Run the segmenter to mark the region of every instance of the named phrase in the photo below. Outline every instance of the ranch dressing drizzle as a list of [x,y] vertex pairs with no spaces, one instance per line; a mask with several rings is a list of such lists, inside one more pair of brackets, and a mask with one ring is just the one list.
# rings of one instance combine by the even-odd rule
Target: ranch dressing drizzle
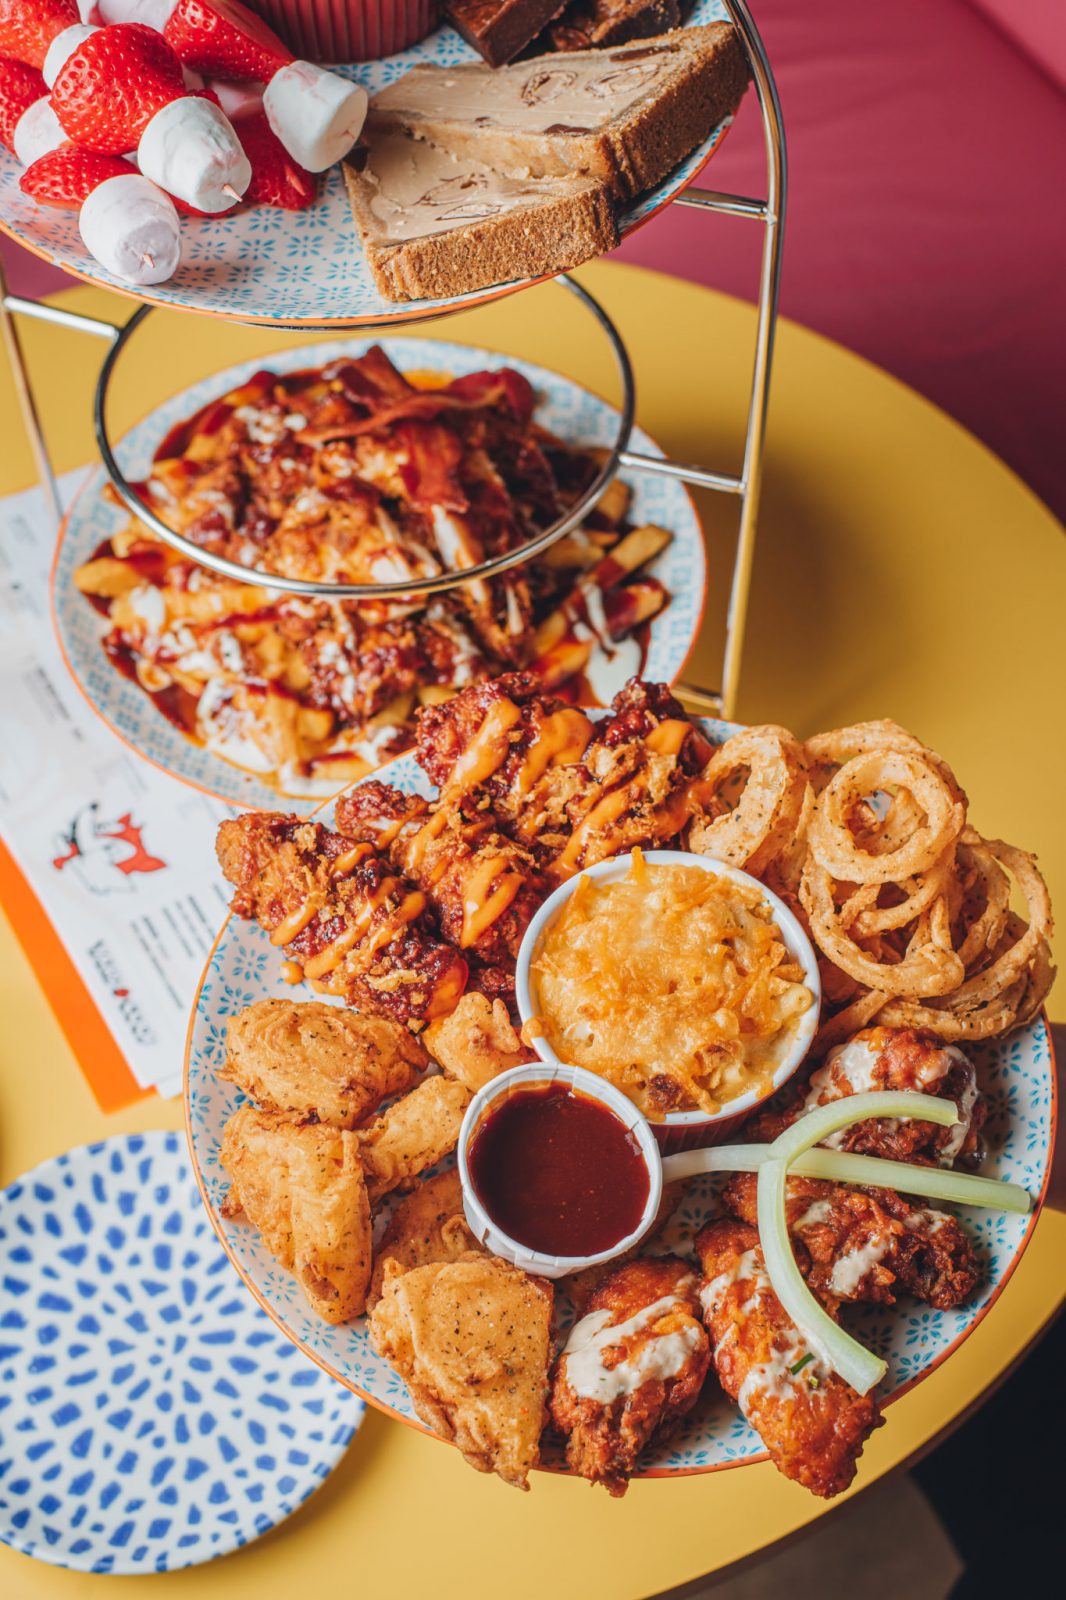
[[652,1336],[629,1357],[609,1369],[604,1363],[604,1354],[642,1331],[676,1306],[685,1304],[683,1296],[675,1294],[663,1297],[621,1323],[611,1324],[611,1310],[603,1309],[589,1313],[573,1327],[565,1348],[566,1380],[577,1395],[606,1404],[631,1394],[651,1378],[663,1380],[676,1376],[701,1341],[701,1331],[695,1321],[669,1333]]

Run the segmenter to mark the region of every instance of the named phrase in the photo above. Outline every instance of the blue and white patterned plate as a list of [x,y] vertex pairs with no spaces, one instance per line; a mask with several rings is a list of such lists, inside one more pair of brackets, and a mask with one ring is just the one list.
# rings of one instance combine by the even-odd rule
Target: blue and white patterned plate
[[[186,1109],[194,1165],[208,1211],[235,1266],[260,1302],[291,1337],[329,1371],[379,1407],[420,1428],[403,1383],[370,1346],[364,1319],[343,1327],[328,1326],[311,1313],[295,1281],[278,1266],[251,1227],[221,1218],[220,1207],[229,1183],[218,1159],[222,1128],[242,1099],[234,1087],[214,1077],[225,1057],[225,1019],[254,1001],[270,997],[293,998],[293,989],[282,980],[280,954],[258,926],[232,918],[225,924],[205,969],[190,1028],[186,1069]],[[967,1209],[964,1216],[983,1268],[981,1288],[969,1306],[943,1313],[906,1298],[891,1308],[863,1307],[848,1316],[853,1332],[887,1359],[890,1371],[880,1398],[894,1398],[932,1372],[982,1320],[1020,1259],[1036,1220]],[[1043,1193],[1050,1162],[1054,1124],[1054,1077],[1048,1028],[1043,1019],[999,1041],[972,1048],[981,1086],[989,1099],[986,1174],[1023,1185],[1035,1199]],[[761,1443],[737,1409],[709,1382],[706,1395],[678,1434],[642,1459],[642,1476],[667,1476],[710,1471],[764,1458]],[[710,1177],[694,1180],[663,1241],[687,1255],[695,1234],[711,1214],[718,1182]],[[382,768],[378,776],[404,790],[432,797],[436,792],[409,754]],[[703,721],[709,736],[718,743],[736,729],[723,722]],[[331,822],[331,807],[325,807],[321,820]]]
[[0,1541],[55,1565],[99,1573],[157,1573],[210,1561],[259,1537],[294,1512],[335,1469],[365,1413],[363,1403],[304,1358],[236,1284],[201,1205],[180,1135],[154,1131],[81,1147],[38,1166],[0,1194]]
[[[101,497],[106,477],[101,467],[86,480],[65,521],[52,570],[52,605],[62,651],[73,675],[93,709],[140,754],[174,776],[237,806],[278,806],[280,797],[266,783],[189,740],[158,711],[149,697],[111,665],[100,646],[108,624],[75,587],[73,571],[128,519]],[[202,380],[166,402],[125,436],[116,452],[126,477],[133,482],[148,475],[154,451],[171,427],[267,365],[281,372],[322,364],[341,355],[357,355],[377,341],[401,369],[464,373],[504,364],[523,372],[538,394],[537,420],[571,444],[610,445],[617,434],[617,410],[570,379],[528,362],[470,346],[416,338],[371,339],[357,338],[299,346],[243,363]],[[636,523],[655,523],[672,531],[673,541],[645,571],[662,582],[671,601],[649,625],[644,677],[670,683],[678,677],[700,631],[707,581],[705,548],[698,516],[685,487],[676,480],[644,474],[624,474],[634,493],[629,517]],[[660,448],[640,429],[633,429],[632,448],[659,456]],[[297,812],[312,811],[321,801],[286,798],[280,803]]]
[[[373,324],[385,319],[410,322],[438,314],[442,309],[476,305],[523,287],[520,281],[448,299],[400,303],[385,300],[377,290],[361,250],[339,166],[327,173],[317,202],[306,211],[293,213],[259,206],[218,219],[183,218],[183,261],[174,277],[164,284],[136,292],[107,273],[86,251],[78,231],[76,214],[38,206],[18,189],[22,168],[10,152],[0,147],[0,228],[43,258],[81,278],[155,304],[262,323],[317,326]],[[417,46],[381,61],[338,68],[374,93],[423,61],[449,66],[478,56],[449,26],[443,26]],[[621,214],[620,225],[623,236],[647,221],[690,183],[728,130],[724,121],[661,185],[639,197]],[[697,0],[690,23],[727,21],[721,0]]]

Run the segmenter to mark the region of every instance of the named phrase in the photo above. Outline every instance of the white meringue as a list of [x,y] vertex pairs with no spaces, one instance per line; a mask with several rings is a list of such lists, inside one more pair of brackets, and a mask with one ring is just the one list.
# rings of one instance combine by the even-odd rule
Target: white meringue
[[312,63],[295,60],[278,70],[267,85],[263,104],[270,126],[291,156],[310,172],[321,172],[347,155],[361,133],[369,99],[363,88]]
[[21,115],[13,128],[12,141],[15,156],[23,166],[28,166],[42,156],[58,148],[67,141],[67,137],[51,105],[49,97],[45,96],[32,103]]
[[163,107],[151,118],[138,144],[137,160],[142,172],[162,189],[202,211],[218,214],[231,208],[251,183],[251,166],[225,113],[209,100],[183,96]]
[[42,73],[47,87],[51,89],[62,68],[68,59],[79,47],[87,39],[100,30],[97,26],[83,23],[79,23],[64,29],[53,38],[46,53],[42,68]]
[[79,212],[79,231],[88,250],[101,265],[123,281],[139,285],[159,283],[169,278],[179,265],[181,249],[179,216],[170,198],[141,174],[124,174],[104,180],[86,199]]

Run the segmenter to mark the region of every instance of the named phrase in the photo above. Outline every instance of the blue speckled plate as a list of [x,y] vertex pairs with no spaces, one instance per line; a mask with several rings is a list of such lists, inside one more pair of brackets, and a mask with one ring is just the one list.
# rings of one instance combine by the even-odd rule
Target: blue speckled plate
[[[259,207],[216,219],[183,218],[183,261],[169,282],[136,292],[114,278],[89,255],[80,239],[76,214],[38,206],[19,190],[20,165],[8,150],[0,147],[0,228],[37,254],[76,276],[156,304],[263,323],[355,326],[383,320],[410,321],[433,316],[445,308],[474,306],[522,287],[521,281],[449,299],[399,303],[383,300],[362,255],[339,166],[327,173],[317,203],[298,213]],[[449,26],[443,26],[420,44],[385,60],[339,69],[374,93],[422,61],[450,66],[478,56]],[[658,187],[637,198],[619,218],[623,236],[638,228],[687,186],[723,138],[729,123],[724,122]],[[728,20],[721,0],[698,0],[688,22],[700,24]]]
[[[220,1206],[229,1184],[218,1158],[222,1128],[242,1098],[233,1086],[214,1077],[225,1056],[225,1019],[254,1001],[270,997],[293,998],[294,990],[282,980],[280,954],[260,927],[231,917],[223,927],[205,970],[190,1027],[186,1067],[186,1113],[195,1170],[210,1216],[232,1261],[256,1297],[289,1336],[336,1377],[381,1408],[420,1428],[403,1383],[369,1345],[364,1318],[346,1327],[329,1326],[312,1315],[295,1281],[278,1267],[251,1227],[221,1218]],[[998,1296],[1026,1247],[1036,1219],[965,1209],[966,1222],[983,1268],[981,1287],[969,1306],[943,1313],[906,1298],[891,1308],[849,1308],[848,1327],[889,1362],[889,1373],[880,1398],[893,1399],[931,1373],[977,1326]],[[1055,1115],[1053,1067],[1048,1027],[1043,1019],[1002,1039],[972,1049],[980,1084],[989,1099],[986,1174],[1024,1185],[1035,1199],[1042,1195],[1050,1165]],[[667,1476],[710,1471],[764,1458],[761,1442],[737,1409],[709,1382],[706,1394],[678,1434],[643,1457],[641,1476]],[[707,1177],[691,1182],[686,1199],[664,1235],[664,1243],[688,1255],[695,1234],[711,1214],[717,1180]],[[381,769],[379,776],[403,790],[433,796],[436,792],[409,754]],[[704,721],[704,729],[718,743],[735,730],[727,723]],[[321,820],[332,821],[328,806]]]
[[[321,801],[280,798],[266,783],[189,740],[158,711],[149,697],[111,665],[100,646],[108,624],[75,587],[73,573],[128,518],[101,497],[106,477],[101,468],[86,480],[65,521],[52,570],[53,610],[62,650],[73,675],[93,709],[140,754],[174,776],[235,805],[312,811]],[[537,420],[570,443],[609,445],[617,433],[617,411],[568,379],[534,364],[471,346],[414,338],[375,340],[359,338],[300,346],[270,355],[265,362],[279,372],[320,365],[343,354],[356,355],[378,341],[401,369],[464,373],[504,364],[523,372],[538,393]],[[679,675],[700,631],[707,583],[705,548],[699,520],[687,490],[676,479],[626,473],[634,494],[629,518],[636,524],[651,522],[671,530],[674,540],[645,571],[663,583],[671,601],[649,625],[644,677],[672,683]],[[154,451],[171,427],[263,368],[264,358],[243,363],[200,381],[165,403],[127,434],[116,452],[126,477],[134,481],[148,475]],[[632,448],[655,456],[663,453],[645,433],[633,430]]]
[[0,1541],[55,1565],[101,1573],[162,1572],[209,1561],[253,1540],[293,1513],[337,1466],[365,1412],[362,1403],[303,1357],[237,1285],[203,1211],[180,1135],[155,1131],[81,1147],[40,1165],[0,1195]]

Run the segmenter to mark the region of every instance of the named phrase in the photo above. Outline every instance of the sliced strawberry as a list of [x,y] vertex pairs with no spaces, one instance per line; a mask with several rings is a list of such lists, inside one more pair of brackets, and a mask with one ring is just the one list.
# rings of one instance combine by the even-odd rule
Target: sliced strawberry
[[116,155],[136,148],[146,125],[157,111],[185,93],[181,62],[159,32],[140,24],[118,24],[103,28],[84,41],[67,60],[52,87],[51,104],[68,138],[87,149]]
[[260,112],[241,119],[236,126],[237,133],[252,168],[251,182],[243,198],[246,203],[291,210],[305,209],[313,203],[317,194],[316,177],[298,164],[288,153],[269,125],[265,113]]
[[79,210],[85,199],[105,180],[121,175],[136,174],[137,170],[131,163],[118,157],[85,150],[68,143],[38,159],[29,166],[20,178],[20,189],[39,204],[64,209]]
[[13,137],[15,127],[25,110],[38,99],[48,94],[43,77],[37,68],[21,61],[0,58],[0,142],[13,151]]
[[278,69],[293,60],[292,53],[262,19],[236,0],[179,0],[165,26],[164,35],[185,65],[206,75],[227,79],[270,79]]
[[42,68],[49,45],[60,32],[80,22],[77,0],[0,0],[0,54],[31,65]]

